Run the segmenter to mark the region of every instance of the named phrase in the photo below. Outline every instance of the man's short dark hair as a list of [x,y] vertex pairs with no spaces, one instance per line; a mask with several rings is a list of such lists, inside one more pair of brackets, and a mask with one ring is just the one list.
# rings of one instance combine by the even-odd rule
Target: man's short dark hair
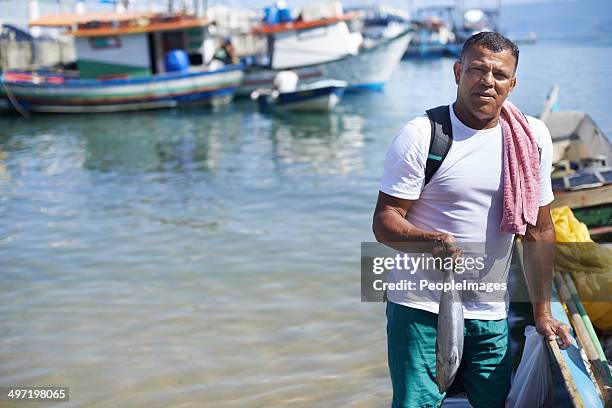
[[518,65],[519,55],[519,49],[517,45],[501,34],[496,32],[480,32],[469,37],[464,44],[461,51],[460,56],[461,61],[463,61],[465,55],[469,49],[475,46],[480,46],[494,52],[502,52],[509,49],[515,58],[515,72]]

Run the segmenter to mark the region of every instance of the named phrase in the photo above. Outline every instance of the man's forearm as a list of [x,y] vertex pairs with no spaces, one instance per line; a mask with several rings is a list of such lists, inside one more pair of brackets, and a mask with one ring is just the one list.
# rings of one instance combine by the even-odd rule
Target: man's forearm
[[412,242],[430,242],[441,239],[442,234],[437,232],[428,231],[418,228],[408,221],[399,213],[392,210],[386,210],[376,214],[373,221],[373,231],[377,241],[393,247],[393,243]]
[[526,241],[524,257],[525,271],[533,308],[533,314],[536,330],[550,341],[556,338],[560,348],[567,349],[573,343],[570,335],[568,326],[553,318],[550,308],[550,293],[552,285],[552,279],[554,271],[555,239],[554,229],[548,208],[544,211],[539,211],[538,220],[543,213],[546,218],[543,227],[535,228],[531,233],[529,227],[525,236]]
[[554,229],[552,225],[542,231],[530,231],[525,235],[524,258],[525,274],[533,308],[534,317],[549,315],[551,314],[550,305],[550,294],[554,269],[555,241]]

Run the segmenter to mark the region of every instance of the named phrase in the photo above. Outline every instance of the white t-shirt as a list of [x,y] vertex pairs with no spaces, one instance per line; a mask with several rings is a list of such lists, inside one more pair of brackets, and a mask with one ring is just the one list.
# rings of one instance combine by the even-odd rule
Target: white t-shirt
[[[503,188],[502,132],[500,123],[492,129],[474,130],[462,123],[450,108],[453,137],[453,141],[449,152],[438,170],[425,187],[424,174],[431,136],[431,126],[427,115],[416,118],[403,127],[393,140],[386,156],[384,170],[379,189],[386,194],[403,199],[416,200],[406,215],[406,219],[420,229],[451,234],[460,243],[480,243],[486,247],[491,262],[504,271],[506,281],[514,235],[501,232]],[[549,204],[554,198],[551,186],[552,140],[546,125],[538,119],[528,116],[527,118],[540,150],[540,207]],[[463,302],[465,318],[472,319],[495,320],[507,317],[507,293],[501,302]],[[390,302],[438,313],[439,293],[425,294],[425,301],[416,301],[403,290],[386,291]],[[388,282],[398,282],[404,277],[400,271],[392,270],[388,278]],[[415,270],[411,279],[427,279],[426,271]]]

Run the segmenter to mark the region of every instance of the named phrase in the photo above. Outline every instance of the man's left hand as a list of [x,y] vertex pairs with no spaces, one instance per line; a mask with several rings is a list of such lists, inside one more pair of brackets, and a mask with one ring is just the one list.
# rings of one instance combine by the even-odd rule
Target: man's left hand
[[560,348],[565,349],[569,348],[572,342],[569,332],[569,326],[558,321],[549,315],[543,315],[535,318],[535,324],[537,332],[548,340],[554,340],[558,338],[558,343]]

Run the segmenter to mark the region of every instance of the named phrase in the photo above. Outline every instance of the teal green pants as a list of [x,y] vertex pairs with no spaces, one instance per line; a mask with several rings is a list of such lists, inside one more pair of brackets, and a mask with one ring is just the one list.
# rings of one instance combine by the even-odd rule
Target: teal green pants
[[[388,302],[387,307],[387,331],[388,361],[393,390],[392,408],[439,407],[446,394],[439,393],[436,383],[436,360],[435,347],[437,332],[437,314]],[[497,320],[484,320],[466,319],[465,323],[463,356],[458,373],[451,389],[463,389],[467,393],[470,404],[475,408],[489,408],[504,407],[504,403],[510,387],[512,364],[509,344],[507,319]]]

